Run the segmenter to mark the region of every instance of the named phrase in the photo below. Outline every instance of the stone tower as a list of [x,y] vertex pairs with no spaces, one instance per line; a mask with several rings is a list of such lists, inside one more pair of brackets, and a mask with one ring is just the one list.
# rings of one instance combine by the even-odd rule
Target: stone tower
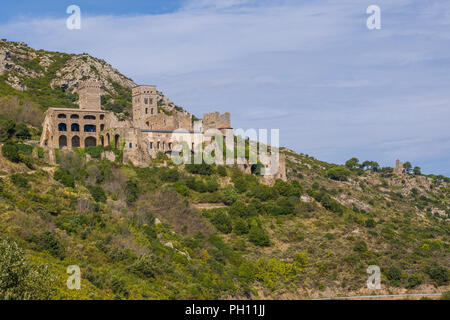
[[79,99],[78,104],[80,109],[97,110],[101,110],[101,91],[100,84],[95,81],[87,81],[82,83],[81,83],[78,89]]
[[150,85],[140,85],[142,86],[137,86],[132,89],[132,98],[133,120],[134,126],[137,127],[144,128],[146,119],[152,116],[157,115],[157,93],[156,86]]
[[394,169],[394,173],[396,174],[400,174],[404,173],[404,169],[403,164],[398,158],[396,161],[396,165]]

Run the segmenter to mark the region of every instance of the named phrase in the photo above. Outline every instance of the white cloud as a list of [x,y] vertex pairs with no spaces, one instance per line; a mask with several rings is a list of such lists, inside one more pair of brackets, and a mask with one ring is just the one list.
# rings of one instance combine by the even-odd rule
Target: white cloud
[[[82,31],[68,31],[64,19],[44,19],[24,20],[0,26],[5,37],[29,43],[32,47],[69,52],[87,52],[104,59],[139,83],[155,83],[173,100],[198,115],[212,109],[232,112],[233,127],[252,127],[281,128],[281,144],[326,160],[338,163],[354,155],[388,164],[398,157],[421,162],[422,167],[450,175],[450,168],[437,166],[450,161],[448,126],[450,115],[448,88],[450,84],[450,31],[448,27],[449,3],[442,1],[423,3],[419,0],[377,0],[382,12],[382,30],[370,31],[366,28],[366,9],[372,0],[316,1],[195,0],[190,2],[177,12],[158,15],[118,16],[83,16]],[[391,141],[408,141],[404,148]]]

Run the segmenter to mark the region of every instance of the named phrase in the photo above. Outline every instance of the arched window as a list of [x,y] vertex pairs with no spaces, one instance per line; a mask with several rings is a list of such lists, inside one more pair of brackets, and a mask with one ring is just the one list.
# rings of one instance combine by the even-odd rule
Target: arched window
[[84,132],[96,132],[96,126],[94,125],[85,125],[84,128]]
[[72,148],[79,148],[80,146],[80,138],[77,136],[73,136],[72,139]]
[[67,146],[67,137],[63,135],[64,136],[60,136],[59,139],[59,147],[60,149]]
[[101,137],[100,135],[101,145],[104,146],[104,136],[102,135]]
[[120,143],[120,137],[119,135],[115,135],[114,140],[115,144],[115,148],[118,149],[119,149]]
[[65,119],[66,117],[66,115],[64,114],[58,114],[58,118],[61,119]]
[[168,146],[169,150],[173,149],[172,148],[172,143],[169,143]]
[[100,131],[104,131],[105,126],[106,125],[102,124],[100,126]]
[[129,143],[129,147],[131,150],[132,147],[132,143]]
[[92,115],[87,115],[83,117],[85,118],[83,119],[88,120],[96,120],[96,117]]
[[100,120],[103,120],[104,119],[104,115],[100,115]]
[[94,137],[87,137],[85,140],[85,147],[95,146],[94,147],[98,144],[97,143],[96,138]]
[[59,124],[58,125],[58,129],[59,131],[63,131],[63,132],[67,131],[67,125],[65,123],[61,123]]
[[153,149],[153,142],[149,142],[150,149]]
[[79,119],[79,115],[75,114],[72,114],[70,118],[73,119]]
[[74,132],[78,132],[80,131],[80,127],[79,124],[75,123],[74,123],[72,124],[71,125],[71,131]]
[[158,140],[157,144],[157,148],[159,151],[160,147],[160,142]]

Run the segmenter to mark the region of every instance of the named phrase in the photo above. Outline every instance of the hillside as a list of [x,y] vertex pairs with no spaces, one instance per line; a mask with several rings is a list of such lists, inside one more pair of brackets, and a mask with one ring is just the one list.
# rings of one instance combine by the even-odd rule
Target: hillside
[[[34,50],[21,43],[0,42],[0,298],[16,299],[290,299],[345,296],[364,294],[446,292],[450,291],[450,178],[421,174],[420,170],[396,175],[391,168],[380,168],[372,161],[361,163],[355,158],[342,165],[327,163],[285,148],[280,151],[286,155],[288,181],[275,180],[267,186],[258,175],[246,174],[235,167],[201,165],[175,166],[163,153],[146,169],[102,159],[103,151],[114,151],[120,158],[121,150],[93,146],[68,153],[57,152],[57,165],[47,163],[42,149],[34,142],[39,136],[39,116],[48,107],[62,106],[75,107],[77,83],[85,77],[97,79],[109,95],[104,102],[104,108],[116,106],[118,113],[126,113],[130,100],[128,94],[134,83],[100,60],[86,55],[71,55]],[[368,265],[378,265],[382,271],[381,290],[366,290]],[[81,290],[69,290],[66,285],[68,265],[79,265],[82,273]],[[176,108],[173,104],[161,94],[161,107]]]
[[[102,102],[104,109],[123,114],[127,117],[131,112],[131,90],[136,84],[102,59],[95,58],[87,54],[70,54],[34,49],[21,42],[11,42],[0,39],[0,97],[3,97],[0,104],[18,104],[17,108],[24,104],[34,104],[43,111],[51,107],[58,107],[77,108],[76,102],[78,98],[77,89],[81,81],[94,80],[100,83],[103,95]],[[183,110],[160,92],[158,106],[170,112],[174,109]],[[12,101],[4,97],[17,97],[18,99]]]

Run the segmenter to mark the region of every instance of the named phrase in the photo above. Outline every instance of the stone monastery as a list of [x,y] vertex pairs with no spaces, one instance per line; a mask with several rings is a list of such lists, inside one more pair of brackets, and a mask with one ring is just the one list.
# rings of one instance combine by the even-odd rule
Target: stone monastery
[[[217,112],[204,114],[202,121],[192,122],[192,115],[184,111],[175,110],[170,114],[158,110],[158,94],[155,86],[149,85],[140,85],[132,88],[132,120],[120,120],[113,112],[101,110],[101,87],[97,82],[88,81],[81,84],[78,89],[79,99],[79,109],[63,108],[51,108],[46,111],[40,145],[49,149],[60,149],[83,148],[91,146],[112,146],[118,149],[123,148],[123,163],[131,162],[136,166],[147,166],[151,163],[151,159],[156,157],[159,151],[170,156],[175,145],[183,141],[189,144],[190,150],[195,150],[197,146],[201,146],[205,140],[205,132],[210,129],[217,129],[225,136],[233,133],[229,113],[221,114]],[[280,161],[280,171],[273,178],[286,178],[284,161]],[[267,158],[265,167],[269,168],[271,164]],[[244,165],[242,169],[247,172],[250,166]]]

